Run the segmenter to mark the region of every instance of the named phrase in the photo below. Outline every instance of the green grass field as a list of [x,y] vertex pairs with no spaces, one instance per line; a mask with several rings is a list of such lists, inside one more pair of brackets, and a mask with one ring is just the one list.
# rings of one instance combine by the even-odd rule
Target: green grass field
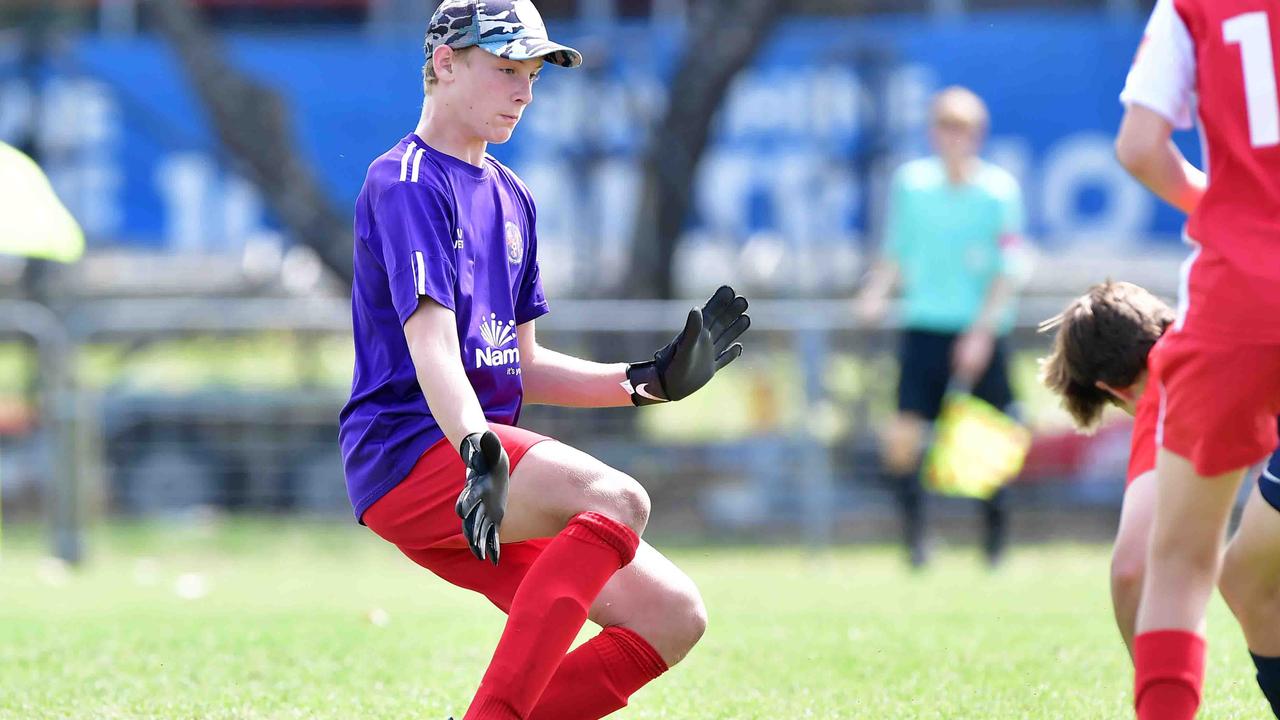
[[[502,617],[496,609],[418,569],[360,527],[332,524],[205,521],[98,528],[89,538],[92,560],[84,569],[68,572],[46,559],[39,528],[7,528],[0,568],[0,718],[428,718],[460,717],[500,630]],[[968,549],[943,552],[930,572],[911,576],[888,548],[842,549],[816,556],[795,548],[678,548],[668,552],[702,587],[712,617],[707,636],[687,661],[641,693],[616,717],[634,720],[666,718],[863,718],[1084,719],[1129,717],[1129,662],[1111,624],[1106,587],[1106,547],[1065,545],[1021,549],[997,574],[986,571]],[[1269,717],[1255,685],[1244,646],[1221,603],[1214,602],[1204,719]]]

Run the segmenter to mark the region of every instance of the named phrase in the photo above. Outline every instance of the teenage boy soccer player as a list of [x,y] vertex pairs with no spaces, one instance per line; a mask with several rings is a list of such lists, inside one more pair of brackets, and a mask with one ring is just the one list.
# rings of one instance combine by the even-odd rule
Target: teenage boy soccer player
[[[538,275],[535,202],[516,175],[485,153],[488,144],[507,141],[533,97],[532,87],[545,61],[570,68],[581,64],[578,51],[549,41],[538,12],[529,1],[445,0],[432,17],[425,41],[424,104],[417,129],[372,163],[356,205],[353,304],[356,356],[352,395],[341,415],[340,437],[349,493],[357,518],[420,565],[456,585],[479,592],[508,614],[506,626],[465,719],[595,720],[625,706],[630,695],[684,657],[704,632],[706,610],[692,581],[640,537],[649,516],[649,497],[634,479],[573,448],[514,426],[523,402],[589,407],[641,405],[681,399],[699,388],[743,351],[735,341],[749,325],[746,300],[722,286],[701,310],[691,310],[683,331],[648,362],[600,364],[556,353],[537,344],[534,320],[548,311]],[[565,655],[587,617],[605,628],[598,636]]]
[[[1185,235],[1194,248],[1184,267],[1176,320],[1151,351],[1151,380],[1159,395],[1155,514],[1134,642],[1136,714],[1140,720],[1186,720],[1199,708],[1206,648],[1201,633],[1207,600],[1219,578],[1235,592],[1257,594],[1259,608],[1276,607],[1278,585],[1270,583],[1270,568],[1280,562],[1280,523],[1263,509],[1246,510],[1239,535],[1238,564],[1222,564],[1223,534],[1245,469],[1267,457],[1277,445],[1275,417],[1280,408],[1280,205],[1280,110],[1277,53],[1280,49],[1280,0],[1158,0],[1122,95],[1127,109],[1117,140],[1117,155],[1129,171],[1159,196],[1191,213]],[[1273,705],[1280,694],[1275,679],[1280,673],[1280,614],[1272,609],[1241,621]],[[1170,140],[1173,127],[1189,128],[1195,104],[1207,147],[1208,177],[1191,167]]]
[[[1051,354],[1042,361],[1042,381],[1058,396],[1080,429],[1094,428],[1107,405],[1116,405],[1135,417],[1121,518],[1112,554],[1111,585],[1113,607],[1118,628],[1132,656],[1135,627],[1156,501],[1156,438],[1160,404],[1159,393],[1150,385],[1149,352],[1176,317],[1173,310],[1145,290],[1129,283],[1106,282],[1095,286],[1043,326],[1045,330],[1057,328]],[[1266,623],[1277,620],[1268,608],[1267,587],[1274,603],[1274,588],[1280,587],[1280,562],[1258,567],[1256,555],[1269,534],[1276,533],[1280,518],[1280,452],[1275,453],[1262,475],[1246,511],[1252,518],[1249,531],[1237,535],[1228,548],[1219,587],[1250,641],[1265,642]],[[1280,706],[1276,694],[1276,667],[1255,654],[1259,683],[1279,718]],[[1265,531],[1259,541],[1258,529]]]

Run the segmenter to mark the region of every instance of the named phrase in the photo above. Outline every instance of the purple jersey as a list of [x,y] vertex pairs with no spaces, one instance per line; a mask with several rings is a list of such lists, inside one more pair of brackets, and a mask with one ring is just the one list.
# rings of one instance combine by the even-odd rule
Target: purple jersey
[[515,328],[547,312],[536,259],[535,210],[531,194],[513,172],[487,155],[481,168],[430,148],[413,133],[372,163],[356,203],[352,303],[355,361],[351,398],[340,414],[340,438],[349,497],[357,517],[406,476],[423,452],[444,437],[423,396],[402,328],[424,295],[455,312],[463,366],[489,422],[515,424],[521,407],[522,380]]

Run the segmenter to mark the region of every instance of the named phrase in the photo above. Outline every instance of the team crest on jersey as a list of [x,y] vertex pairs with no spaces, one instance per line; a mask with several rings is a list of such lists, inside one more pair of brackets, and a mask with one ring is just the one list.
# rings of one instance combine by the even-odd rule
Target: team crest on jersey
[[505,241],[507,258],[512,265],[520,264],[523,258],[523,242],[519,228],[516,223],[508,220],[505,224]]
[[481,366],[492,367],[520,364],[519,347],[505,347],[517,340],[515,321],[511,319],[505,323],[497,319],[496,314],[490,312],[489,319],[480,322],[480,336],[489,347],[475,349],[475,366],[478,370]]

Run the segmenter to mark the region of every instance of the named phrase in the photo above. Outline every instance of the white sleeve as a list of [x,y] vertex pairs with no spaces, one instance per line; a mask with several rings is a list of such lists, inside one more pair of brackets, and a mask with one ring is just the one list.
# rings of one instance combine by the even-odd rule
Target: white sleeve
[[1192,126],[1192,109],[1195,97],[1196,61],[1194,44],[1188,29],[1175,9],[1173,0],[1158,0],[1147,25],[1145,34],[1119,99],[1126,105],[1137,104],[1159,113],[1176,128],[1187,129]]

